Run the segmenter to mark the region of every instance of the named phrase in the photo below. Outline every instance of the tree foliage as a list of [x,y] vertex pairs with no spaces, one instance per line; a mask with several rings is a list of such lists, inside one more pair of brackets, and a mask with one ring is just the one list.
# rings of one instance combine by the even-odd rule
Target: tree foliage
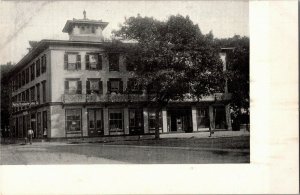
[[5,126],[9,126],[9,103],[7,102],[10,102],[9,97],[10,97],[9,95],[10,91],[8,79],[6,77],[7,73],[14,67],[12,63],[10,62],[6,63],[8,64],[4,64],[0,65],[0,69],[1,85],[1,128],[4,128]]
[[150,93],[156,94],[155,101],[158,106],[158,110],[167,104],[170,100],[179,100],[184,98],[187,94],[191,94],[199,98],[206,95],[221,91],[225,88],[222,84],[224,76],[222,70],[222,64],[217,51],[214,46],[212,32],[208,35],[203,35],[198,26],[191,21],[188,16],[185,17],[180,15],[170,16],[167,21],[159,21],[153,18],[147,17],[142,17],[138,15],[137,17],[131,17],[126,20],[119,30],[114,32],[115,36],[125,39],[135,40],[138,43],[127,46],[127,64],[134,67],[139,85]]
[[217,39],[215,43],[217,47],[233,47],[233,50],[230,52],[228,52],[227,63],[228,70],[230,74],[228,78],[228,84],[229,92],[233,94],[232,99],[232,106],[234,110],[238,110],[242,108],[248,110],[249,108],[249,100],[250,102],[249,93],[249,37],[243,37],[236,35],[231,38],[225,39]]

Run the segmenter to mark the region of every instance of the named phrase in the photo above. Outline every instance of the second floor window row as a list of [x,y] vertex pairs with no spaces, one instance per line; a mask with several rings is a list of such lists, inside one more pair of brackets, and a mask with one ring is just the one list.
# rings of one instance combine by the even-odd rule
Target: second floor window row
[[45,54],[39,58],[33,63],[28,67],[16,75],[16,77],[12,79],[12,83],[11,81],[12,86],[12,90],[14,91],[20,88],[31,81],[38,77],[42,74],[46,72],[47,63],[47,59]]

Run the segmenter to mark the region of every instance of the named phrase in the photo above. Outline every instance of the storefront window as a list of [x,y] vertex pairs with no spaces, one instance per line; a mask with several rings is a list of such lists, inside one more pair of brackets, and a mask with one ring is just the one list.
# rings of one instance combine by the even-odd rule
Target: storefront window
[[110,133],[119,132],[123,132],[123,111],[120,109],[113,109],[109,110],[109,125]]
[[81,131],[81,109],[66,109],[66,131],[68,132],[72,132]]
[[198,129],[205,128],[209,128],[209,123],[210,123],[209,121],[208,108],[198,108],[197,111],[197,127]]
[[[155,110],[149,110],[148,112],[149,128],[149,132],[151,133],[155,133],[156,121],[156,114]],[[159,130],[162,131],[162,116],[160,111],[159,114]]]

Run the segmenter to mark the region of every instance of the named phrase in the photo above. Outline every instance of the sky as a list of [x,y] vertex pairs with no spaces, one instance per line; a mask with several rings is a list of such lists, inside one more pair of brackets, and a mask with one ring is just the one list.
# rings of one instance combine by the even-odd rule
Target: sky
[[185,16],[188,15],[193,22],[199,25],[201,32],[205,34],[212,30],[215,37],[222,38],[227,38],[236,35],[249,36],[249,1],[222,1],[219,0],[215,1],[58,1],[30,1],[26,2],[16,1],[0,1],[0,32],[1,37],[0,42],[0,64],[4,64],[8,62],[18,63],[28,52],[27,48],[29,47],[28,41],[32,40],[37,41],[44,39],[51,39],[68,40],[68,34],[61,32],[67,20],[71,20],[74,18],[79,19],[83,19],[83,10],[86,10],[87,19],[101,20],[110,23],[103,32],[105,38],[110,38],[112,30],[116,30],[125,21],[125,17],[136,16],[139,14],[142,16],[148,16],[163,21],[167,20],[170,15],[180,14]]

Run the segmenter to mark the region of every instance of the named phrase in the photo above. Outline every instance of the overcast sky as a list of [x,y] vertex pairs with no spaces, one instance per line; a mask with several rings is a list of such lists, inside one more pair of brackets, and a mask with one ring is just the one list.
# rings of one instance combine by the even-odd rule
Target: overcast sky
[[84,1],[68,1],[60,2],[40,1],[22,2],[16,1],[12,2],[6,1],[0,1],[0,29],[1,34],[0,45],[0,63],[2,64],[11,61],[16,63],[27,53],[28,43],[29,40],[54,39],[68,39],[68,34],[61,32],[67,20],[75,18],[79,19],[83,18],[83,10],[87,11],[87,18],[106,21],[110,23],[103,33],[106,38],[109,38],[113,29],[118,29],[119,24],[123,23],[125,17],[136,16],[139,12],[141,16],[152,16],[157,19],[162,20],[166,20],[168,16],[176,14],[189,15],[191,20],[198,25],[203,33],[208,33],[211,29],[215,37],[223,38],[230,37],[234,35],[249,36],[249,5],[248,1],[221,1],[216,1]]

